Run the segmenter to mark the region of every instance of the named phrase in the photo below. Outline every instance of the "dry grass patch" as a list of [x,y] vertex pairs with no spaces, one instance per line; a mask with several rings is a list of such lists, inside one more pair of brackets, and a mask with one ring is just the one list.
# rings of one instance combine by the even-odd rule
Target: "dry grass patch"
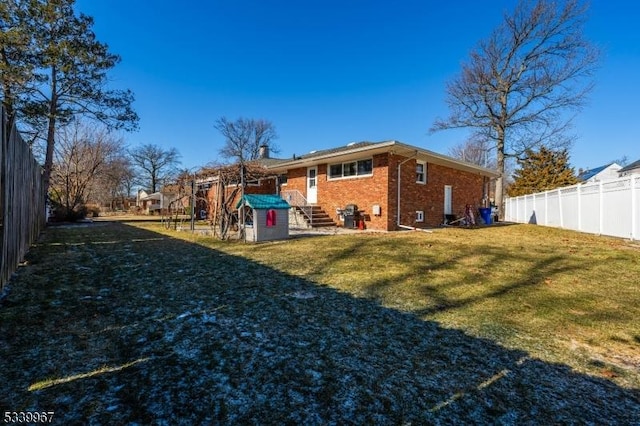
[[638,250],[626,242],[526,226],[499,227],[474,230],[446,229],[431,234],[411,233],[337,235],[258,244],[228,243],[184,232],[166,231],[156,224],[139,222],[129,225],[108,223],[48,229],[10,285],[11,291],[0,304],[0,411],[55,411],[54,424],[562,424],[634,424],[640,416],[638,357]]
[[582,372],[610,378],[622,385],[640,388],[640,304],[640,253],[634,242],[530,225],[516,225],[476,229],[440,229],[431,234],[412,232],[323,236],[259,244],[226,243],[185,233],[171,234],[227,253],[244,257],[289,274],[301,276],[358,297],[373,298],[388,307],[414,313],[426,320],[434,320],[446,327],[462,329],[476,336],[490,339],[512,348],[521,349],[545,361],[564,363]]

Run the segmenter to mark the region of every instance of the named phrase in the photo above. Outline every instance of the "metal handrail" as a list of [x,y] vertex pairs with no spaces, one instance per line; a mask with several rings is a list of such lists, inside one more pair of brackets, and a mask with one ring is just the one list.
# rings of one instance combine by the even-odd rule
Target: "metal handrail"
[[313,224],[312,206],[310,206],[307,200],[301,192],[297,190],[282,190],[280,193],[281,198],[285,200],[291,206],[299,208],[307,219],[308,219],[310,224]]

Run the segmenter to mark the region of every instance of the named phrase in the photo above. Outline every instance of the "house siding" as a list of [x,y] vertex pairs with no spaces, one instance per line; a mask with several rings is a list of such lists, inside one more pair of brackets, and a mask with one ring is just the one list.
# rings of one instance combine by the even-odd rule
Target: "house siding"
[[[475,207],[480,206],[484,193],[484,178],[479,175],[450,168],[431,163],[427,163],[427,180],[426,184],[417,183],[415,173],[416,161],[412,160],[402,165],[401,186],[401,224],[406,226],[425,227],[439,226],[444,221],[444,190],[447,185],[452,186],[452,213],[459,217],[463,216],[466,204],[470,204]],[[416,211],[424,211],[424,222],[416,222]],[[394,200],[398,199],[394,195]]]
[[[328,164],[319,164],[317,178],[317,204],[340,224],[336,209],[342,209],[348,204],[356,204],[365,218],[365,226],[370,229],[387,230],[397,230],[397,197],[398,189],[397,172],[398,164],[405,161],[407,157],[386,153],[373,156],[373,173],[369,176],[354,177],[338,179],[328,179]],[[434,164],[427,162],[427,184],[416,183],[416,159],[410,159],[401,165],[401,225],[421,227],[434,227],[442,223],[444,216],[444,187],[449,184],[452,188],[452,211],[458,216],[462,215],[466,204],[479,205],[482,199],[484,178],[480,175]],[[288,170],[288,181],[285,190],[297,190],[306,196],[306,166]],[[381,205],[381,216],[373,216],[373,205]],[[424,222],[416,222],[416,211],[424,211]]]
[[282,190],[294,191],[296,190],[306,197],[306,180],[307,168],[305,167],[299,168],[291,169],[287,171],[287,184],[282,186]]
[[[388,169],[388,159],[387,154],[372,156],[372,174],[367,176],[354,177],[335,179],[328,179],[328,164],[319,165],[318,172],[319,177],[318,188],[318,204],[322,206],[325,211],[331,215],[335,215],[334,220],[340,224],[340,218],[335,213],[336,209],[344,209],[347,204],[354,204],[358,206],[360,214],[364,216],[366,226],[375,229],[388,229],[387,225],[389,212],[387,191],[389,178]],[[373,216],[373,205],[381,205],[381,216]]]

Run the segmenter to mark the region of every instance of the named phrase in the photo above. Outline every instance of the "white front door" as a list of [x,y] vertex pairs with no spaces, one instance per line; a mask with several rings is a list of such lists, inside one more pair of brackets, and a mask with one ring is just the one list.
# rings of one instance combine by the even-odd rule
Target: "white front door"
[[451,215],[452,213],[452,186],[450,185],[445,185],[444,188],[444,214],[447,215]]
[[308,167],[307,172],[307,192],[306,197],[308,203],[313,204],[317,203],[317,167]]

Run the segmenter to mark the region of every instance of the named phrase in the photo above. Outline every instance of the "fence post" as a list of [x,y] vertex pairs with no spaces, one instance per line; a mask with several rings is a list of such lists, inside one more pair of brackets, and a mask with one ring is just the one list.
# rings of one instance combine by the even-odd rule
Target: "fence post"
[[558,204],[559,208],[560,224],[560,228],[564,228],[563,212],[562,199],[562,195],[561,188],[559,188],[557,189],[558,195]]
[[544,224],[546,227],[548,224],[548,195],[549,191],[545,191],[544,196],[544,205],[545,205],[544,210],[545,214],[544,212],[545,217]]
[[631,240],[638,239],[638,217],[640,213],[637,209],[637,205],[636,182],[636,177],[633,175],[631,175],[631,182],[630,186],[631,190],[631,215],[632,213],[631,220]]
[[604,225],[604,191],[603,182],[601,179],[599,182],[599,235],[603,235]]
[[581,193],[582,185],[578,183],[577,188],[577,192],[578,206],[577,210],[578,220],[578,231],[582,232],[582,200]]

